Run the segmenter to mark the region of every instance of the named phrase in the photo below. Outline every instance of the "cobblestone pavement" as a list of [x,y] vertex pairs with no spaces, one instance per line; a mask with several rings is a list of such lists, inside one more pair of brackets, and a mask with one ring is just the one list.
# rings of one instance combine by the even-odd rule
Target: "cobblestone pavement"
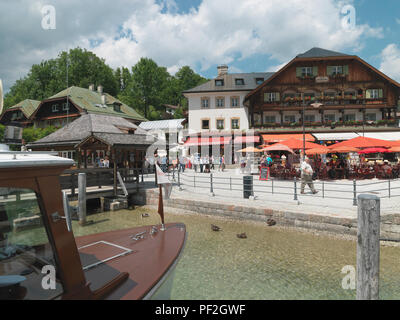
[[[295,181],[284,181],[272,179],[265,181],[260,181],[257,176],[253,174],[253,188],[255,199],[245,199],[243,195],[243,175],[239,170],[228,169],[223,172],[212,171],[213,189],[211,194],[211,175],[204,173],[196,173],[192,170],[187,170],[179,176],[181,190],[179,190],[177,173],[169,175],[171,181],[176,181],[171,195],[172,199],[176,198],[214,202],[225,204],[241,205],[276,210],[288,210],[295,212],[346,218],[357,218],[357,206],[353,205],[354,191],[353,181],[349,180],[325,181],[314,181],[318,194],[312,194],[308,186],[305,187],[305,194],[300,194],[300,180],[296,184],[297,201],[295,199]],[[400,180],[384,180],[373,179],[356,181],[356,197],[360,194],[374,194],[381,198],[381,215],[400,213]],[[146,186],[155,186],[150,182],[154,181],[154,175],[145,175]],[[389,184],[390,186],[390,198],[389,195]]]

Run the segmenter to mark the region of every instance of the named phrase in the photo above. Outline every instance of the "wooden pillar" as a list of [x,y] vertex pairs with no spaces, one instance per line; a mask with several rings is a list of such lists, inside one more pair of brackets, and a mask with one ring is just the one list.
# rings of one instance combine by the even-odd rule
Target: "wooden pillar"
[[281,126],[283,126],[283,122],[284,118],[283,120],[284,115],[283,117],[283,111],[281,110],[279,111],[280,117],[280,122]]
[[380,198],[374,195],[362,194],[358,196],[358,216],[357,239],[357,289],[356,296],[357,300],[375,300],[379,299],[379,274],[380,252]]
[[83,149],[84,153],[84,168],[87,169],[87,150],[85,149]]
[[116,150],[114,149],[112,149],[113,165],[113,182],[114,196],[117,196],[117,167]]
[[79,224],[81,225],[85,225],[86,221],[86,174],[84,173],[79,173],[78,176],[78,202]]

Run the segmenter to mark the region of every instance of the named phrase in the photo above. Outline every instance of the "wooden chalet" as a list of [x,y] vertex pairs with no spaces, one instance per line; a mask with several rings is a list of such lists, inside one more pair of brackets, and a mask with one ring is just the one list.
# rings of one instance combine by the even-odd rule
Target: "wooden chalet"
[[40,106],[40,101],[26,99],[11,107],[5,110],[0,116],[0,124],[7,125],[11,123],[19,123],[23,127],[29,126],[31,124],[30,117],[36,110]]
[[328,132],[339,127],[342,132],[362,130],[369,131],[398,130],[398,109],[400,105],[400,84],[387,76],[357,56],[316,48],[312,49],[297,56],[281,69],[248,94],[244,100],[249,109],[250,127],[258,129],[262,132],[302,132],[303,122],[307,132]]
[[95,90],[93,84],[87,89],[73,86],[66,89],[49,98],[42,101],[30,118],[35,127],[46,127],[50,125],[61,127],[75,120],[85,114],[99,114],[119,117],[127,120],[134,124],[138,124],[146,119],[139,114],[133,109],[112,96],[104,92],[102,86],[98,86],[97,91]]

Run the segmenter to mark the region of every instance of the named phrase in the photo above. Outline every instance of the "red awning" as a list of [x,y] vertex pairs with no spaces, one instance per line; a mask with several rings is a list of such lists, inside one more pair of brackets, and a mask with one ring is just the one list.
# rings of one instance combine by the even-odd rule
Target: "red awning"
[[233,138],[229,137],[189,137],[187,141],[186,141],[184,145],[186,146],[190,146],[215,145],[222,145],[229,144]]
[[[303,134],[264,134],[262,135],[264,143],[264,144],[271,143],[281,142],[286,140],[293,139],[303,140]],[[305,140],[308,141],[315,141],[315,138],[310,134],[305,134]]]
[[238,144],[253,143],[259,143],[260,141],[260,137],[258,136],[236,136],[234,140],[234,144]]

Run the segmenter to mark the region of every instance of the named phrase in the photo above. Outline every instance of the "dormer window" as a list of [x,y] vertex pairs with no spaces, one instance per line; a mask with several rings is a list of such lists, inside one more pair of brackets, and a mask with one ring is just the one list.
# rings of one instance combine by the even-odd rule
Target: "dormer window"
[[256,78],[255,81],[256,79],[256,84],[259,85],[263,83],[264,82],[264,78]]
[[235,79],[235,85],[244,85],[245,83],[244,84],[244,79]]
[[115,112],[121,112],[121,105],[116,103],[113,105],[113,107]]
[[220,79],[216,80],[215,81],[215,86],[224,86],[224,80]]

